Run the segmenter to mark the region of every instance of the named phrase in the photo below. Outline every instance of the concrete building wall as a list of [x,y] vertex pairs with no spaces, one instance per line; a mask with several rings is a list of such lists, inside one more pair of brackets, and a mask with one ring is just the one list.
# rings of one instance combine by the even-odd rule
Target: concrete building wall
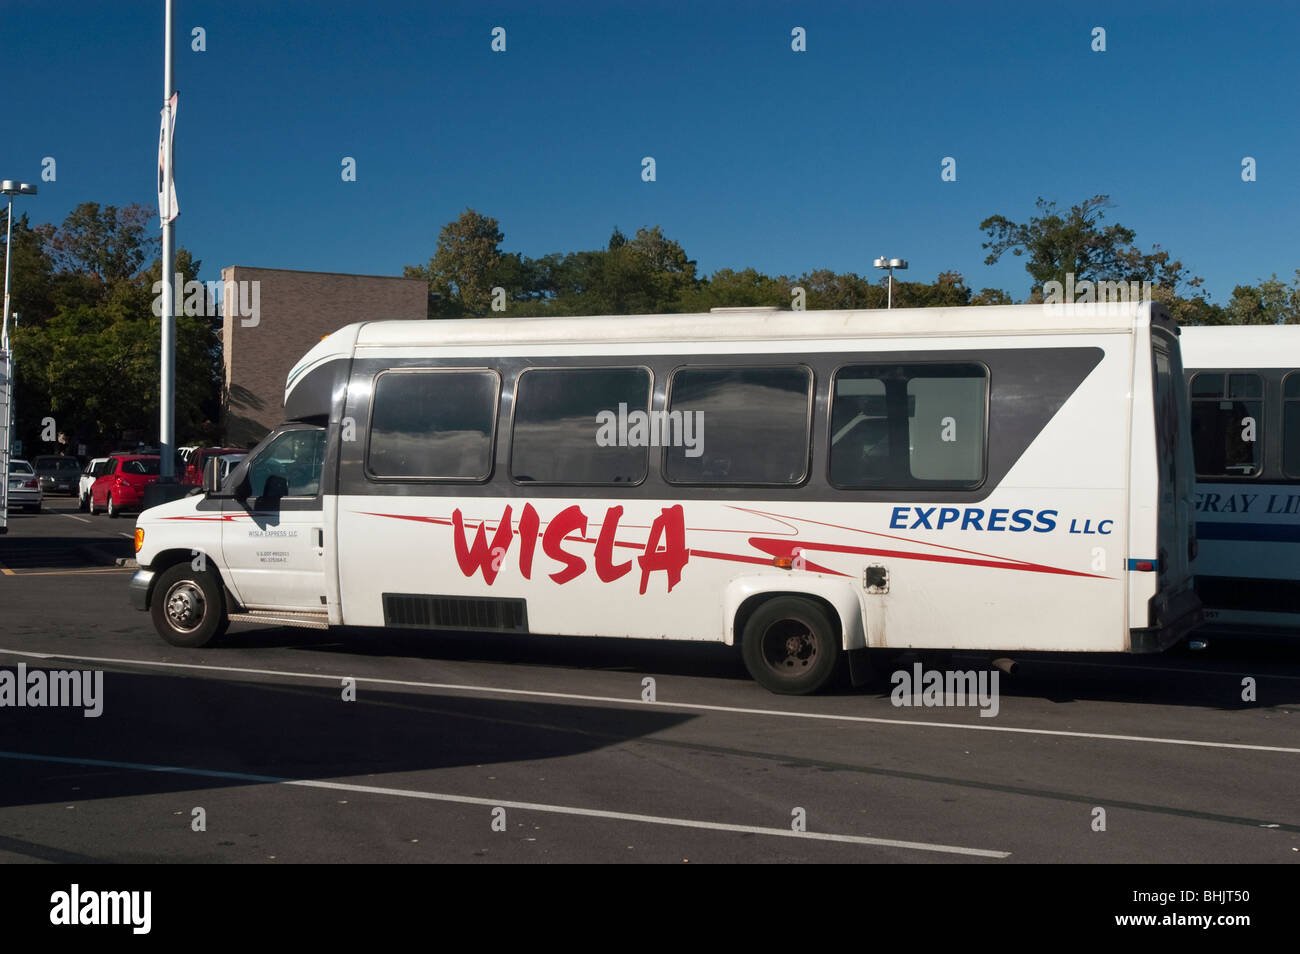
[[223,353],[225,365],[225,397],[221,422],[227,444],[250,446],[282,421],[284,383],[291,366],[323,337],[348,324],[361,320],[427,319],[428,291],[425,280],[232,266],[223,269]]

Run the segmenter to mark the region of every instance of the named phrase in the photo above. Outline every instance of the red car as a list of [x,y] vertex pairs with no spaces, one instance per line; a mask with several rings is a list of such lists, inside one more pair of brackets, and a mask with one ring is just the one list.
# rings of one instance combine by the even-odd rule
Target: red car
[[207,460],[212,457],[230,454],[241,454],[247,452],[242,448],[205,447],[194,450],[186,463],[184,473],[180,475],[180,483],[185,486],[201,486],[204,469]]
[[89,513],[95,515],[105,509],[110,517],[117,517],[124,509],[142,510],[145,487],[157,481],[160,474],[159,457],[151,455],[123,455],[112,455],[103,474],[96,479],[91,486],[89,498]]

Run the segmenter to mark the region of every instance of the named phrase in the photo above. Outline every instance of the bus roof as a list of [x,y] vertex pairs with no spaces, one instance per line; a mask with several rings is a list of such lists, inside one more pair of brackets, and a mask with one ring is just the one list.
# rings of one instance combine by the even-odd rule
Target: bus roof
[[1224,326],[1186,326],[1182,328],[1180,347],[1184,369],[1209,368],[1300,367],[1300,326],[1278,325],[1228,325]]
[[306,371],[337,357],[351,356],[355,351],[422,348],[489,349],[494,353],[507,346],[564,345],[608,346],[613,352],[638,343],[744,341],[806,341],[863,338],[897,338],[1090,333],[1129,333],[1151,321],[1174,329],[1175,325],[1162,305],[1155,302],[1093,304],[978,306],[894,309],[794,311],[774,308],[724,309],[709,313],[567,317],[552,316],[425,320],[385,320],[351,323],[323,339],[295,364],[286,379],[286,397]]
[[366,323],[359,330],[356,347],[431,345],[461,346],[479,343],[590,343],[621,342],[801,339],[867,337],[1131,330],[1137,321],[1141,303],[1122,304],[1060,306],[1024,305],[906,309],[791,311],[759,308],[710,313],[573,317],[513,317],[418,321],[389,321]]

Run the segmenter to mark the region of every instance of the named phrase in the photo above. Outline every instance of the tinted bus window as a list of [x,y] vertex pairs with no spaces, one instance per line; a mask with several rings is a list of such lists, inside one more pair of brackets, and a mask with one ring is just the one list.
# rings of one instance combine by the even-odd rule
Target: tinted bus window
[[939,365],[846,366],[838,371],[834,383],[831,418],[829,471],[831,483],[844,489],[893,488],[971,488],[984,481],[988,390],[987,371],[981,364]]
[[674,373],[670,386],[665,447],[665,477],[670,483],[799,485],[806,477],[808,466],[813,373],[805,366],[784,367],[715,369],[683,368]]
[[1286,376],[1283,383],[1283,471],[1287,477],[1300,478],[1300,371],[1293,371]]
[[371,476],[382,478],[424,478],[481,481],[491,475],[492,449],[500,378],[495,372],[486,370],[449,371],[389,371],[376,376],[366,468]]
[[521,482],[577,484],[635,484],[643,480],[647,472],[651,378],[645,368],[619,368],[615,369],[532,369],[520,374],[516,388],[510,467],[512,479]]
[[1197,476],[1254,477],[1260,473],[1262,466],[1262,436],[1263,385],[1261,376],[1251,373],[1200,372],[1193,377],[1191,389],[1193,449]]

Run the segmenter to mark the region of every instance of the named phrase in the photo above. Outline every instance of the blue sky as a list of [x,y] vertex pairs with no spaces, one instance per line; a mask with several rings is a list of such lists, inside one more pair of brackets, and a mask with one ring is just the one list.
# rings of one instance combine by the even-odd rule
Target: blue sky
[[[1135,229],[1141,247],[1160,242],[1204,278],[1214,300],[1225,302],[1233,285],[1300,269],[1295,225],[1300,204],[1300,3],[1094,2],[1086,3],[611,3],[261,2],[176,0],[178,242],[201,258],[206,279],[228,264],[382,274],[429,259],[440,227],[468,206],[499,219],[507,249],[531,256],[604,246],[611,229],[658,224],[710,273],[723,266],[792,274],[820,267],[871,274],[876,255],[907,257],[915,280],[956,268],[973,287],[1002,286],[1021,299],[1031,283],[1018,258],[986,267],[978,223],[993,213],[1024,221],[1040,194],[1068,206],[1098,192],[1112,195],[1110,218]],[[0,175],[37,182],[46,155],[57,161],[57,177],[19,205],[36,222],[59,221],[79,202],[156,204],[154,167],[162,86],[162,0],[103,2],[3,1],[7,89]],[[789,33],[806,28],[808,52],[792,53]],[[643,156],[656,158],[657,182],[640,180]],[[939,179],[944,156],[956,158],[957,182]],[[506,53],[489,49],[496,25],[507,29]],[[356,157],[357,182],[340,179],[344,156]],[[1241,181],[1244,156],[1256,158],[1258,181]],[[194,26],[206,29],[206,53],[189,48]],[[1106,53],[1089,48],[1096,25],[1106,29]]]

